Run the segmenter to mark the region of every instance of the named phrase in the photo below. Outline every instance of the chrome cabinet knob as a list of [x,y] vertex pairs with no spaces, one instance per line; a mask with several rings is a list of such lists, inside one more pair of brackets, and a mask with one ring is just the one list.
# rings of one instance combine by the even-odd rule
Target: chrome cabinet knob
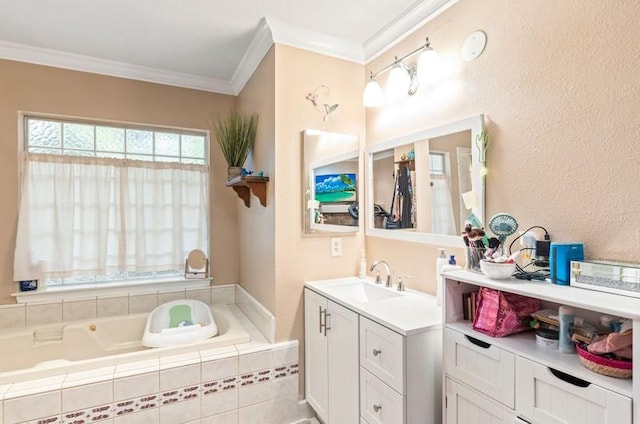
[[380,355],[383,352],[379,349],[373,349],[373,355],[376,356]]
[[373,408],[376,413],[380,411],[382,409],[382,405],[375,404],[374,403]]

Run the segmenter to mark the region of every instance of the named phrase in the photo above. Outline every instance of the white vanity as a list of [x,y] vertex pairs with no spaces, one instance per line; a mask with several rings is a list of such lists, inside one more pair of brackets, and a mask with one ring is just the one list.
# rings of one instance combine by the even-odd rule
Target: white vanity
[[441,331],[442,311],[437,305],[433,296],[411,290],[401,291],[374,284],[372,279],[362,280],[354,277],[305,283],[305,348],[306,398],[321,420],[327,424],[439,424],[441,420],[441,369],[442,335]]
[[[576,354],[567,354],[537,345],[532,331],[500,338],[493,338],[473,330],[471,321],[464,321],[462,295],[486,287],[540,299],[544,307],[557,308],[560,304],[576,308],[576,315],[593,319],[600,314],[633,319],[635,327],[640,326],[640,299],[565,286],[553,285],[547,282],[525,282],[521,280],[492,280],[480,274],[464,271],[453,271],[445,274],[445,309],[443,378],[445,386],[445,423],[450,424],[495,424],[499,423],[544,424],[623,424],[640,423],[640,407],[633,401],[640,398],[640,388],[635,379],[619,379],[594,373],[583,366]],[[640,363],[637,354],[634,350],[634,374],[638,375]],[[634,333],[634,344],[640,347],[639,332]]]

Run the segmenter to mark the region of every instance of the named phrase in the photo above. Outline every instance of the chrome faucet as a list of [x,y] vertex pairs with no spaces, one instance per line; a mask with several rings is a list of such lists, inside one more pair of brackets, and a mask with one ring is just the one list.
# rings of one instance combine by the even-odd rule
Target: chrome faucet
[[[387,273],[385,286],[387,287],[391,287],[392,285],[392,276],[391,278],[392,273],[391,269],[387,262],[383,260],[378,260],[373,263],[370,267],[370,271],[374,271],[375,267],[379,264],[380,264],[384,265]],[[375,283],[379,284],[381,283],[379,271],[375,270],[377,271]]]

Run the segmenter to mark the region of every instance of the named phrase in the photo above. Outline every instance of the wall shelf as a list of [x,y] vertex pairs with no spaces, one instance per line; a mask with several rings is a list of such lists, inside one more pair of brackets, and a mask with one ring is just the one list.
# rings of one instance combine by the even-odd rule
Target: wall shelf
[[259,199],[262,206],[266,207],[267,182],[269,181],[269,177],[249,176],[239,176],[233,178],[225,183],[225,186],[232,187],[237,194],[243,201],[246,207],[250,207],[250,199],[251,191]]

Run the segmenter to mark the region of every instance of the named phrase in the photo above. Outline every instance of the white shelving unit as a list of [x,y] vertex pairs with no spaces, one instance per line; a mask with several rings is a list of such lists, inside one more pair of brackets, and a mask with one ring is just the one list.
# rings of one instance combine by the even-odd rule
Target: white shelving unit
[[[512,422],[514,418],[537,424],[591,422],[614,424],[640,423],[640,379],[619,379],[594,373],[582,365],[577,354],[566,354],[537,345],[532,331],[496,339],[472,329],[472,322],[463,320],[462,294],[472,292],[484,287],[540,299],[545,307],[570,306],[576,308],[578,317],[600,314],[632,319],[636,328],[640,328],[640,299],[567,286],[552,285],[548,282],[531,282],[514,279],[506,280],[492,280],[481,274],[468,271],[454,271],[445,273],[444,330],[444,381],[451,386],[447,388],[444,403],[449,406],[472,405],[475,415],[489,417],[486,422]],[[549,389],[559,398],[567,395],[574,402],[571,407],[558,407],[549,413],[540,394],[532,395],[534,386],[548,384],[533,376],[532,367],[545,370],[549,376],[556,370],[589,383],[589,387],[582,390],[558,379],[558,387]],[[494,367],[495,379],[506,377],[508,394],[492,395],[488,389],[491,383],[484,370],[484,376],[474,363]],[[447,424],[456,424],[467,411],[447,411],[444,418]],[[638,350],[634,350],[634,374],[639,375],[640,360]],[[634,333],[634,345],[640,346],[640,330]],[[505,413],[495,411],[497,404]],[[588,410],[592,411],[585,417],[579,418]],[[456,396],[455,402],[446,396]],[[581,397],[588,390],[590,395]],[[458,396],[467,397],[461,401]],[[478,423],[485,422],[479,417]]]

